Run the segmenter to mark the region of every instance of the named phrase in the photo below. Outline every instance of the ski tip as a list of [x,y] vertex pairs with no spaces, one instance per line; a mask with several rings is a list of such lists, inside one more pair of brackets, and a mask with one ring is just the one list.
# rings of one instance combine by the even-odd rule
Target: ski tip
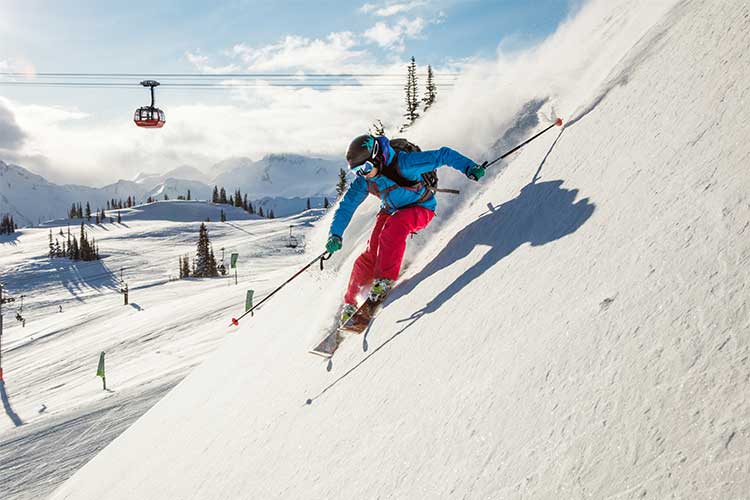
[[232,318],[232,325],[237,326],[239,325],[239,321],[235,318]]
[[557,126],[561,126],[563,125],[563,121],[562,118],[558,117],[555,122],[556,127]]

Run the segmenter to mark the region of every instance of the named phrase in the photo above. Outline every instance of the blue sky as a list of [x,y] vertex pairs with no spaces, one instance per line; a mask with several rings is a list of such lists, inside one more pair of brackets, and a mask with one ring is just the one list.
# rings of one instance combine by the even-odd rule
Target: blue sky
[[375,43],[363,43],[375,61],[414,55],[419,62],[440,66],[450,61],[473,57],[492,57],[502,40],[511,49],[531,44],[552,32],[570,10],[570,0],[537,0],[533,2],[514,0],[479,1],[441,0],[408,2],[418,7],[390,16],[382,15],[383,9],[398,2],[371,1],[372,9],[367,10],[368,1],[354,2],[327,0],[317,2],[237,0],[224,2],[139,0],[130,2],[7,0],[3,3],[0,25],[0,60],[28,63],[38,72],[195,72],[197,68],[186,59],[186,53],[198,53],[219,63],[226,58],[221,54],[237,44],[258,48],[276,43],[286,36],[293,35],[310,39],[323,39],[334,32],[352,32],[355,36],[364,34],[378,22],[391,26],[399,20],[423,20],[424,26],[416,36],[405,36],[403,48],[382,47]]
[[[276,72],[405,72],[405,63],[412,54],[423,69],[428,63],[438,70],[454,70],[469,60],[494,60],[499,46],[508,52],[533,46],[553,32],[579,5],[582,0],[494,0],[436,0],[284,1],[231,0],[226,2],[137,0],[126,2],[83,0],[69,1],[5,0],[0,7],[0,71],[40,72],[141,73]],[[0,148],[0,155],[38,167],[36,171],[49,173],[62,148],[54,141],[76,141],[73,131],[88,136],[120,124],[130,128],[133,109],[149,102],[146,89],[99,89],[93,90],[0,86],[0,108],[7,107],[26,137],[23,154],[9,155]],[[161,135],[135,136],[132,130],[110,132],[126,138],[132,136],[133,144],[108,144],[107,154],[116,149],[120,157],[127,157],[128,146],[159,152],[173,164],[216,160],[206,153],[187,158],[169,150],[171,144],[206,132],[191,129],[186,116],[223,116],[242,127],[259,120],[258,116],[249,117],[248,111],[275,107],[275,121],[287,110],[288,121],[297,119],[295,109],[318,105],[321,112],[308,120],[337,120],[340,128],[347,124],[359,98],[348,93],[352,109],[331,115],[332,97],[319,93],[300,101],[301,91],[285,101],[288,90],[231,95],[229,91],[173,90],[164,85],[157,90],[157,104],[167,112],[168,123]],[[248,156],[258,156],[265,151],[256,144],[247,148]],[[85,150],[80,156],[103,161],[103,154]],[[285,122],[273,121],[278,135],[283,137]],[[395,110],[401,104],[397,93],[390,96]],[[386,91],[366,99],[386,100]],[[203,137],[207,149],[218,147]],[[100,137],[102,144],[110,141],[109,136]],[[278,142],[266,139],[269,148]],[[110,165],[118,162],[107,155]]]

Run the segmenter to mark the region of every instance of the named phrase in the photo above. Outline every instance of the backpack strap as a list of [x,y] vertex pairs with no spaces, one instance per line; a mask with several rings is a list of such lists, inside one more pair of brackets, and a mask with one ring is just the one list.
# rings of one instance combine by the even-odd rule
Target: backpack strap
[[423,182],[405,178],[400,171],[398,160],[399,152],[397,152],[390,164],[383,167],[382,174],[400,186],[403,187],[416,190],[420,188]]
[[382,174],[394,182],[399,186],[410,190],[417,191],[421,189],[425,190],[418,200],[407,206],[415,206],[431,199],[434,195],[434,191],[422,180],[417,181],[405,178],[401,173],[398,163],[398,157],[401,153],[397,153],[390,165],[383,169]]

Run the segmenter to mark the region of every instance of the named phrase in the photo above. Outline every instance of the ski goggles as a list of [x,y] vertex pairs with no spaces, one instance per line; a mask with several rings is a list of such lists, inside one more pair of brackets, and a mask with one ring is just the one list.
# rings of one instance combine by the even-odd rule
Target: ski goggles
[[359,176],[365,176],[369,174],[373,171],[374,167],[374,163],[368,160],[362,164],[351,168],[351,171],[355,173]]

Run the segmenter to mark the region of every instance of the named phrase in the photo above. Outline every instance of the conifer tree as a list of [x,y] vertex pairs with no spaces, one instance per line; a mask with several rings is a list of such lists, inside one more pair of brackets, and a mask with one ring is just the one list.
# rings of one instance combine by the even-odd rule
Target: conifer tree
[[224,211],[223,208],[220,212],[220,221],[222,222],[226,222],[226,216]]
[[121,223],[121,215],[119,211],[117,213],[117,222],[118,224]]
[[181,262],[182,268],[182,277],[189,277],[191,273],[190,264],[188,255],[185,255]]
[[414,123],[419,116],[418,109],[417,85],[416,66],[415,59],[412,55],[411,61],[407,69],[407,81],[404,87],[405,95],[406,111],[404,115],[406,122],[401,128],[402,132]]
[[71,260],[80,260],[80,250],[77,242],[75,236],[74,236],[72,241],[71,252],[70,250]]
[[218,188],[215,184],[212,195],[212,203],[219,203],[219,193]]
[[307,198],[306,207],[307,210],[310,210],[311,208],[311,202],[310,198]]
[[427,70],[427,74],[426,91],[425,96],[421,101],[425,104],[423,109],[425,113],[434,103],[436,98],[436,86],[434,83],[434,78],[432,69],[429,64]]
[[189,188],[187,191],[187,200],[190,201],[191,199],[191,192]]
[[50,228],[49,235],[49,257],[50,259],[54,257],[55,258],[53,240],[52,231]]
[[219,203],[226,204],[227,202],[226,192],[224,188],[225,187],[221,187],[219,194]]
[[376,136],[383,136],[385,135],[385,131],[384,126],[381,120],[380,121],[379,119],[374,121],[369,130],[371,135]]
[[202,223],[199,230],[199,237],[197,245],[195,263],[195,269],[194,276],[199,277],[206,277],[211,276],[210,265],[210,244],[208,236],[208,232],[205,223]]
[[218,270],[217,265],[212,246],[210,246],[209,260],[208,267],[209,275],[210,277],[214,277],[218,276]]
[[269,212],[268,218],[270,219],[274,219],[275,218],[274,213],[272,208]]
[[234,206],[234,200],[233,195],[230,195],[228,202],[229,205]]
[[258,215],[261,217],[265,217],[264,213],[263,208],[261,205],[258,210]]
[[89,247],[88,242],[86,238],[85,233],[84,223],[82,221],[80,228],[79,250],[80,249],[79,259],[85,261],[89,260]]
[[328,209],[329,207],[329,202],[327,197],[324,198],[324,203],[323,207],[324,209]]
[[345,169],[340,169],[339,174],[339,178],[336,186],[337,198],[341,198],[346,191],[347,187],[347,173]]
[[248,205],[247,194],[245,194],[243,200],[242,207],[245,211],[249,211],[248,209]]
[[85,213],[87,221],[89,221],[90,223],[91,217],[91,210],[89,202],[87,202],[86,205],[86,211]]

